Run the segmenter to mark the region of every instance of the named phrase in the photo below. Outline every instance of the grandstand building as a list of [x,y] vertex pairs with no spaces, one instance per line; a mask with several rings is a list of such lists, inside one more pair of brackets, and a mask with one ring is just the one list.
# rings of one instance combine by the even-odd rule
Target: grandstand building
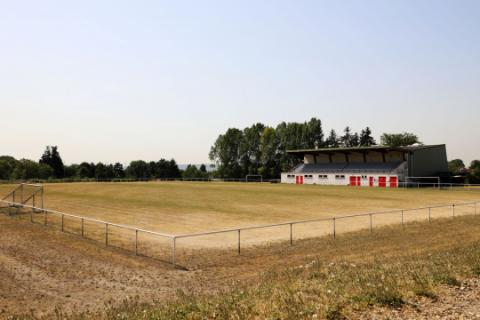
[[318,184],[364,186],[375,187],[397,187],[409,179],[439,178],[448,172],[446,145],[415,145],[402,147],[373,146],[369,147],[331,148],[296,150],[287,151],[287,153],[303,158],[303,162],[289,172],[281,173],[281,183],[300,184]]

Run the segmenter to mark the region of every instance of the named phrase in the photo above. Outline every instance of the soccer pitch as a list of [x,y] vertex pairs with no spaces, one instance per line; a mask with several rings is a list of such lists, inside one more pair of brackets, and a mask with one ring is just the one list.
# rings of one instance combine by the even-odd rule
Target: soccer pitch
[[[353,214],[358,213],[396,209],[403,209],[436,205],[458,203],[480,199],[480,192],[463,190],[407,189],[389,189],[334,186],[272,184],[266,183],[178,182],[129,182],[127,183],[75,183],[45,184],[45,204],[46,208],[151,230],[179,234],[248,226]],[[0,195],[7,194],[13,185],[0,185]],[[356,227],[350,223],[350,228]]]

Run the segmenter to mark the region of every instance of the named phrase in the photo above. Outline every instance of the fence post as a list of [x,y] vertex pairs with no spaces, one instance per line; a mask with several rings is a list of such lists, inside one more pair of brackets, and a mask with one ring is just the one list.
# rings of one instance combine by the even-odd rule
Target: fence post
[[47,212],[48,211],[44,210],[44,224],[46,227],[47,223]]
[[108,246],[108,223],[105,223],[105,245]]
[[455,204],[453,204],[452,207],[452,217],[455,218]]
[[33,223],[33,208],[30,214],[30,218],[32,224]]
[[135,232],[135,255],[138,255],[138,229],[136,229]]
[[477,215],[477,202],[475,202],[474,205],[474,215]]
[[372,213],[369,214],[370,222],[370,233],[374,232],[373,231],[373,218]]
[[64,214],[62,214],[61,217],[61,231],[64,232]]
[[290,223],[290,245],[293,245],[293,225],[294,224]]
[[173,246],[172,251],[172,263],[174,268],[176,268],[176,238],[175,236],[171,239],[173,239],[172,246]]
[[240,254],[241,250],[241,229],[238,229],[238,254]]
[[333,237],[335,240],[336,236],[336,218],[334,218],[336,217],[332,218],[333,224]]
[[403,228],[404,226],[404,212],[405,211],[401,210],[401,224]]
[[81,236],[84,237],[84,218],[81,218]]
[[431,207],[429,207],[428,210],[429,210],[428,215],[428,221],[430,224],[431,220]]

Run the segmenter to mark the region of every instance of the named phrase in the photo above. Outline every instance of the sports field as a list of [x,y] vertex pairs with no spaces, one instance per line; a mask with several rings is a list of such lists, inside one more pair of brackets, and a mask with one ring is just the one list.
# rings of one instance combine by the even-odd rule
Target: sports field
[[[177,234],[182,234],[308,219],[346,215],[365,212],[422,207],[443,204],[460,203],[480,199],[480,192],[467,190],[401,189],[362,188],[338,186],[300,185],[244,183],[165,182],[127,183],[77,183],[45,184],[45,204],[46,208],[155,231]],[[246,233],[242,239],[245,243],[258,243],[262,241],[285,240],[288,236],[287,226],[253,231]],[[310,224],[295,225],[295,238],[324,235],[332,230],[329,221]],[[235,243],[235,234],[189,239],[188,243],[203,246],[223,246]],[[340,220],[336,223],[338,232],[367,228],[368,224],[367,217]],[[400,222],[400,217],[394,214],[375,217],[374,225],[380,225]],[[405,216],[405,221],[427,219],[427,211],[413,212]],[[15,186],[12,185],[0,185],[0,195],[5,194]],[[449,208],[433,213],[433,217],[446,216],[450,214]],[[465,213],[469,213],[474,208],[464,207]],[[460,206],[457,214],[462,214]]]

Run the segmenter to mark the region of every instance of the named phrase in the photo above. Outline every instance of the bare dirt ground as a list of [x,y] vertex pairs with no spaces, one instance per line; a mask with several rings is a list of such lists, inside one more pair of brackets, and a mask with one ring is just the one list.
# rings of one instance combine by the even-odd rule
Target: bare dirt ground
[[164,264],[151,259],[135,258],[124,253],[106,249],[94,243],[50,230],[46,231],[43,227],[0,215],[0,315],[29,313],[33,309],[36,316],[51,313],[57,307],[67,311],[80,310],[94,311],[103,307],[103,303],[112,300],[118,301],[129,296],[139,296],[142,300],[151,301],[165,298],[179,287],[184,286],[198,275],[194,272],[179,272]]
[[[301,241],[292,246],[247,250],[239,256],[227,252],[214,256],[215,251],[207,251],[184,270],[175,270],[168,264],[148,258],[136,257],[132,254],[83,239],[77,236],[59,232],[18,218],[0,215],[0,319],[12,314],[53,315],[56,308],[65,312],[98,312],[105,308],[105,303],[118,304],[128,297],[138,296],[140,301],[161,303],[175,297],[177,290],[207,294],[230,287],[234,282],[253,283],[265,272],[272,269],[295,267],[313,259],[324,261],[366,261],[377,256],[391,256],[426,253],[435,250],[454,248],[460,244],[466,245],[478,242],[479,223],[466,223],[459,219],[450,220],[442,225],[431,225],[407,228],[393,227],[387,232],[371,235],[367,232],[343,235],[334,240],[327,238]],[[465,319],[474,319],[478,312],[479,280],[469,280],[458,288],[444,288],[438,295],[438,301],[418,300],[418,308],[411,304],[399,311],[373,309],[358,315],[364,319],[385,319],[389,317],[395,319],[458,319],[461,313]]]

